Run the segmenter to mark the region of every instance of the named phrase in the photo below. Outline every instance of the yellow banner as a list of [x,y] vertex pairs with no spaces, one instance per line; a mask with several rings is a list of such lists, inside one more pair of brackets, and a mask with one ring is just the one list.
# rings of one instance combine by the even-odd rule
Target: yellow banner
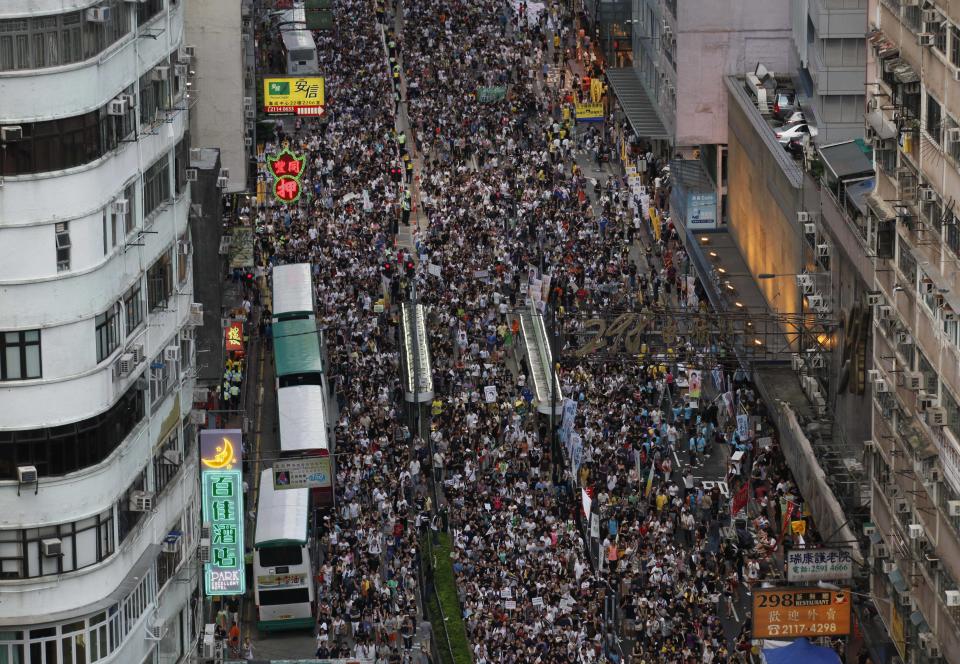
[[601,80],[597,78],[591,79],[590,95],[592,103],[600,103],[601,101],[604,90],[604,86]]
[[325,103],[324,77],[291,77],[265,78],[263,82],[264,100],[264,111],[269,114],[323,115],[323,107]]
[[575,113],[578,121],[602,121],[604,117],[603,105],[599,103],[582,104],[578,103],[575,106]]
[[660,228],[660,220],[656,208],[652,205],[649,210],[651,225],[655,240],[659,242],[660,240],[661,229]]

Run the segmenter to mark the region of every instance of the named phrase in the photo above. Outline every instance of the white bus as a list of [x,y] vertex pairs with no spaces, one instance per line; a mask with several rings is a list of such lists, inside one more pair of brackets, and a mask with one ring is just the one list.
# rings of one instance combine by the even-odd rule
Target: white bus
[[311,460],[315,466],[309,479],[320,481],[321,486],[311,489],[314,509],[333,506],[333,459],[330,453],[330,437],[327,421],[327,403],[325,397],[326,385],[305,384],[282,387],[277,390],[277,397],[280,443],[280,458],[296,458],[317,457]]
[[310,263],[299,263],[274,266],[272,270],[272,288],[271,292],[274,322],[297,319],[314,320],[314,294],[312,282],[312,272]]
[[312,629],[315,622],[315,602],[312,567],[309,550],[308,520],[309,516],[309,489],[274,489],[273,469],[266,469],[261,472],[254,544],[254,560],[253,565],[255,600],[257,611],[257,627],[262,631],[272,631],[296,629]]
[[303,4],[298,2],[292,9],[284,11],[281,15],[280,29],[286,62],[286,70],[288,75],[302,75],[319,73],[319,67],[315,40],[311,31],[307,29],[306,14]]

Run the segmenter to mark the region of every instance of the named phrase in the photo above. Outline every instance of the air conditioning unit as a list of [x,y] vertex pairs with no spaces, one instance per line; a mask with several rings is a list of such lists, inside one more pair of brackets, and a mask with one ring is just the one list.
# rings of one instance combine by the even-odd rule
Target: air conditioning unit
[[880,559],[884,559],[889,557],[889,552],[885,543],[881,542],[873,545],[873,553],[876,558]]
[[949,516],[954,517],[960,517],[960,500],[948,500],[947,503],[948,512]]
[[937,193],[933,188],[929,187],[921,187],[918,191],[919,199],[923,202],[935,202],[937,197]]
[[204,311],[203,304],[194,302],[195,303],[191,303],[189,318],[189,324],[195,326],[199,326],[203,324],[203,315]]
[[938,406],[934,406],[931,402],[931,406],[927,408],[926,417],[927,424],[932,427],[943,427],[946,423],[946,410]]
[[867,369],[867,376],[868,380],[873,381],[878,380],[882,378],[881,373],[879,369]]
[[882,569],[885,574],[890,574],[896,570],[896,565],[893,561],[882,562]]
[[246,110],[245,108],[244,114],[245,118],[249,119],[253,119],[256,117],[256,113],[255,109],[251,108],[247,108]]
[[142,344],[136,344],[131,346],[126,350],[133,355],[133,361],[135,367],[145,361],[146,357],[144,352],[144,348]]
[[905,375],[905,384],[907,388],[913,391],[917,391],[921,389],[924,383],[924,378],[922,373],[918,372],[907,372]]
[[182,540],[182,534],[178,532],[171,532],[163,539],[161,550],[165,553],[175,553],[180,552]]
[[868,306],[875,306],[881,304],[883,299],[881,293],[877,292],[868,292],[866,297]]
[[251,97],[247,96],[243,98],[243,107],[246,108],[252,107],[254,103],[254,101],[253,97]]
[[253,143],[253,138],[247,135],[244,139],[244,143],[245,147],[252,147]]
[[960,127],[951,127],[944,130],[944,140],[949,143],[960,142]]
[[813,285],[813,279],[811,275],[807,274],[798,274],[796,277],[798,287],[805,288]]
[[129,501],[129,511],[136,512],[145,512],[153,510],[154,498],[154,494],[151,492],[138,490],[132,492]]
[[38,473],[35,466],[18,466],[17,471],[18,483],[23,484],[32,484],[38,482]]
[[890,390],[889,386],[885,379],[881,379],[876,380],[873,384],[875,393],[888,393]]
[[878,318],[888,320],[893,318],[893,307],[889,305],[880,305],[877,309],[877,314]]
[[196,47],[193,45],[182,45],[181,52],[185,60],[186,59],[191,59],[196,57]]
[[178,249],[178,253],[185,256],[191,254],[192,246],[190,242],[185,240],[181,240],[177,242]]
[[86,10],[86,19],[88,22],[101,23],[109,22],[112,18],[111,7],[93,7]]
[[41,539],[41,545],[43,556],[48,557],[58,557],[62,555],[62,541],[58,538]]
[[[864,449],[868,451],[872,450],[877,448],[877,442],[873,439],[867,439],[863,441]],[[864,533],[867,534],[869,533]]]
[[917,406],[920,411],[927,411],[932,408],[933,408],[936,403],[936,398],[932,395],[921,390],[918,396],[917,402]]
[[816,224],[811,222],[803,223],[803,228],[805,236],[811,236],[811,237],[816,235]]
[[126,114],[127,110],[127,105],[125,100],[118,99],[111,100],[108,104],[107,113],[112,116],[122,116]]
[[894,509],[896,513],[904,514],[910,512],[910,505],[908,500],[904,498],[896,498],[894,501]]
[[928,278],[924,277],[921,281],[920,286],[921,292],[925,294],[930,294],[934,293],[936,287],[933,281]]
[[228,168],[221,168],[219,173],[219,177],[229,178],[230,176],[230,172]]
[[122,353],[114,364],[117,377],[127,377],[133,372],[137,364],[134,357],[133,353]]
[[897,345],[909,345],[913,343],[913,340],[911,336],[908,331],[902,330],[897,330],[895,337]]
[[960,590],[945,590],[945,602],[948,607],[955,607],[960,606]]
[[823,296],[819,295],[812,295],[808,297],[808,304],[811,309],[817,310],[823,306]]
[[206,563],[210,562],[210,537],[201,538],[198,548],[198,557],[201,563]]
[[830,257],[830,244],[821,243],[816,245],[816,251],[818,257]]
[[185,177],[187,182],[194,182],[198,181],[198,169],[194,168],[185,169]]
[[917,41],[920,46],[933,46],[934,44],[935,35],[932,33],[919,33],[917,36]]
[[170,362],[174,362],[179,361],[180,357],[180,347],[176,345],[171,345],[164,348],[164,361]]
[[23,136],[22,131],[22,126],[18,125],[11,125],[0,127],[0,141],[7,143],[17,142],[21,140]]
[[220,188],[225,188],[228,184],[228,178],[226,177],[221,176],[217,178],[217,187]]
[[152,70],[151,75],[151,80],[156,81],[167,81],[170,76],[170,67],[167,65],[158,65]]
[[195,327],[191,326],[189,325],[181,329],[180,336],[181,340],[191,340],[195,339],[196,333]]
[[922,22],[927,23],[936,23],[942,21],[941,14],[940,16],[939,12],[933,9],[924,9],[922,12]]
[[207,420],[207,414],[205,410],[201,409],[193,409],[190,414],[190,423],[195,425],[202,426],[206,424]]
[[811,220],[810,213],[807,211],[797,211],[797,219],[799,223],[806,223]]
[[941,309],[941,316],[943,320],[948,322],[957,320],[956,312],[948,305],[944,305]]
[[924,537],[924,527],[920,524],[909,524],[908,529],[908,534],[911,539],[919,539]]
[[129,203],[128,199],[117,199],[113,201],[112,205],[114,213],[125,215],[129,213]]

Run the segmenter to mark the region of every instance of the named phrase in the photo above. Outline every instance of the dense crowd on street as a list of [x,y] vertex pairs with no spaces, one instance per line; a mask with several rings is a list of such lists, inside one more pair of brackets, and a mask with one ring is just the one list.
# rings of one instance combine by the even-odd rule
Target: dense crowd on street
[[[706,400],[687,402],[675,381],[678,357],[706,362],[704,343],[682,338],[664,341],[679,352],[663,360],[632,363],[564,360],[559,375],[564,399],[578,403],[571,425],[582,445],[575,465],[535,409],[515,313],[530,297],[548,299],[573,340],[577,314],[634,305],[654,316],[660,308],[705,307],[703,294],[687,278],[688,261],[672,227],[665,223],[661,242],[650,241],[644,216],[625,179],[611,176],[595,183],[586,176],[576,157],[611,143],[610,129],[577,127],[562,114],[563,97],[545,81],[546,65],[564,62],[575,35],[575,21],[558,6],[506,5],[499,0],[403,2],[402,33],[393,34],[390,9],[364,0],[336,0],[333,11],[349,18],[350,30],[317,34],[318,53],[329,91],[328,121],[298,120],[280,131],[267,153],[283,140],[308,157],[304,202],[295,207],[265,206],[257,211],[257,256],[262,266],[306,261],[313,265],[318,324],[327,329],[328,349],[341,414],[336,427],[337,511],[323,518],[318,576],[317,657],[350,655],[390,663],[409,655],[417,625],[418,535],[434,508],[425,491],[430,468],[441,485],[453,540],[453,563],[464,620],[476,664],[594,662],[621,656],[617,625],[604,622],[606,597],[614,597],[632,632],[632,662],[731,662],[737,655],[720,617],[760,577],[761,563],[777,546],[781,496],[793,490],[775,450],[761,451],[733,434],[732,414]],[[415,282],[426,308],[435,389],[429,441],[403,425],[396,304]],[[723,542],[718,530],[729,511],[725,497],[696,485],[690,471],[709,456],[736,450],[749,454],[741,476],[729,476],[732,487],[749,479],[760,507],[750,515],[761,536]],[[394,246],[393,229],[407,200],[406,183],[413,187],[424,223],[414,231],[415,257]],[[400,153],[421,164],[416,182],[391,183],[386,166]],[[731,408],[762,415],[762,408],[745,381],[739,381]],[[384,43],[404,74],[400,103],[396,103],[390,78],[397,73],[379,57]],[[580,488],[586,489],[600,518],[600,538],[590,538]],[[480,101],[479,88],[507,88],[502,100]],[[396,133],[396,113],[409,117],[409,138]],[[416,259],[415,275],[403,267]],[[683,456],[685,472],[672,464]]]

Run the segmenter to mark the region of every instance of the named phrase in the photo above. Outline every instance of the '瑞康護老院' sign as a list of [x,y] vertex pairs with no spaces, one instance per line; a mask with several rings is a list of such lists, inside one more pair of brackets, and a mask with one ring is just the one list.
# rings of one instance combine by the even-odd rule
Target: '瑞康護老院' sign
[[852,578],[853,561],[849,550],[841,548],[823,548],[819,549],[796,549],[788,551],[786,555],[786,566],[787,580],[791,582],[813,582],[821,580],[847,580]]
[[323,115],[323,108],[325,104],[325,98],[324,77],[290,77],[264,78],[264,112],[271,114]]

